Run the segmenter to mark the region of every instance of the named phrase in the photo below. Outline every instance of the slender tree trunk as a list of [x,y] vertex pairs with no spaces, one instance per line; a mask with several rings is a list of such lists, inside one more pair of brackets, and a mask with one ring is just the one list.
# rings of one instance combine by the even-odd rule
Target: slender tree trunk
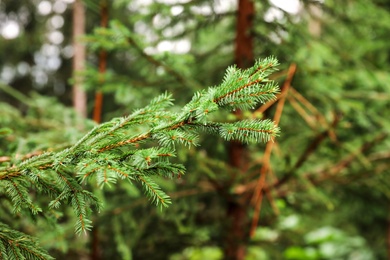
[[235,61],[238,67],[243,68],[247,68],[253,65],[254,60],[253,47],[253,37],[251,32],[253,24],[253,20],[255,13],[254,2],[250,0],[239,0],[238,7],[236,32]]
[[[101,90],[97,90],[95,94],[95,104],[93,114],[93,120],[98,123],[102,122],[101,121],[102,110],[103,102],[103,94]],[[100,85],[104,83],[104,75],[106,71],[107,59],[107,53],[106,51],[102,49],[99,53],[99,83]],[[106,0],[102,0],[100,3],[100,11],[101,27],[107,27],[108,23],[108,5]]]
[[234,260],[232,259],[242,260],[245,258],[246,252],[246,246],[247,230],[249,225],[247,213],[247,206],[242,203],[235,201],[229,201],[228,204],[228,208],[227,215],[229,223],[229,226],[227,231],[224,252],[225,259]]
[[[227,214],[229,225],[226,236],[226,242],[224,250],[225,259],[232,259],[243,260],[246,253],[246,240],[248,236],[249,224],[249,219],[247,215],[248,206],[245,198],[231,198],[228,202],[228,207]],[[239,68],[246,68],[252,65],[254,61],[253,48],[253,38],[251,34],[252,24],[254,13],[254,3],[250,0],[239,0],[238,6],[235,48],[235,62]],[[246,150],[244,144],[235,141],[230,143],[229,150],[229,164],[237,170],[237,174],[244,172],[247,167],[245,159]],[[235,111],[237,117],[241,117],[241,111]],[[233,175],[233,184],[236,177]]]
[[83,36],[85,33],[85,11],[84,6],[82,0],[75,0],[73,7],[73,47],[74,51],[73,64],[73,76],[75,80],[73,87],[73,105],[76,111],[81,115],[85,117],[87,116],[87,97],[85,91],[82,89],[83,79],[80,74],[85,68],[85,60],[86,54],[85,47],[80,41],[80,36]]
[[97,225],[95,225],[91,233],[91,246],[90,259],[93,260],[99,260],[101,259],[100,240],[99,233],[99,229]]

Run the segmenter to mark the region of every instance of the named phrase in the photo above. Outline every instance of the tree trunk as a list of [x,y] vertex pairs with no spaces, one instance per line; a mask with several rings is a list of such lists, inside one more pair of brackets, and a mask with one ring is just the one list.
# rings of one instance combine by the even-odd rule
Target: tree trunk
[[[101,123],[101,119],[103,102],[103,94],[100,89],[98,89],[95,94],[95,104],[93,114],[93,120],[98,123]],[[107,59],[107,53],[103,48],[99,53],[99,77],[100,75],[99,82],[100,86],[105,83],[104,82],[104,75],[106,71]],[[108,4],[106,0],[102,0],[100,3],[100,13],[101,27],[107,28],[108,24]]]
[[254,4],[251,0],[239,0],[237,18],[235,49],[235,62],[239,68],[247,68],[253,65],[254,60],[253,49],[253,37],[251,32],[252,28],[254,15],[255,15]]
[[[235,259],[240,260],[244,259],[246,252],[246,241],[249,228],[248,216],[247,214],[248,206],[245,198],[230,198],[228,202],[228,207],[227,214],[229,226],[227,232],[226,242],[224,250],[225,259]],[[247,68],[252,65],[254,61],[253,50],[253,38],[251,33],[253,17],[254,17],[254,3],[249,0],[239,0],[238,5],[237,21],[235,47],[235,62],[239,68]],[[237,174],[240,174],[245,171],[247,162],[245,161],[246,155],[245,157],[246,150],[244,144],[234,141],[230,142],[229,151],[229,164],[237,170]],[[240,119],[241,115],[241,111],[236,111],[235,113]],[[235,176],[233,176],[233,184],[234,182]]]
[[85,34],[85,11],[84,6],[82,0],[75,0],[73,7],[73,47],[74,51],[73,64],[73,78],[75,79],[73,87],[73,105],[75,109],[78,113],[84,117],[88,116],[87,115],[87,97],[85,91],[82,89],[83,79],[80,74],[85,68],[85,60],[86,54],[85,47],[80,41],[80,37]]

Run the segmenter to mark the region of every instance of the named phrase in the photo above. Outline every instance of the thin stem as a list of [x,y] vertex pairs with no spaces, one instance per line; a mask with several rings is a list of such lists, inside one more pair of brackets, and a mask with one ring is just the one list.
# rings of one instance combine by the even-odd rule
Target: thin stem
[[[251,238],[255,232],[259,218],[263,195],[263,189],[265,184],[266,176],[270,166],[270,158],[274,142],[269,141],[266,146],[263,161],[262,167],[260,171],[260,176],[252,198],[252,202],[255,206],[255,210],[250,231]],[[282,93],[286,93],[291,85],[291,83],[296,71],[296,64],[291,64],[288,71],[287,77],[283,85],[282,89]],[[280,100],[279,99],[274,118],[275,125],[279,124],[285,101],[285,96],[284,94]]]

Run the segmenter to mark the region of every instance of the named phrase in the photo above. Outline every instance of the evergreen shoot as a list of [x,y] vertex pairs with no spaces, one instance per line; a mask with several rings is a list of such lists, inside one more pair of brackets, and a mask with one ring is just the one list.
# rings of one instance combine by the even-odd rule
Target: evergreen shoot
[[[215,122],[209,119],[210,114],[220,109],[234,110],[254,108],[258,104],[274,99],[280,88],[267,77],[276,69],[278,61],[272,57],[257,61],[253,67],[246,70],[242,70],[234,66],[228,68],[221,84],[195,93],[191,101],[178,112],[173,112],[168,110],[173,104],[172,95],[165,93],[153,99],[146,107],[136,110],[130,115],[120,118],[115,118],[108,122],[96,126],[72,146],[58,152],[48,152],[23,160],[2,163],[0,169],[0,192],[7,197],[13,208],[14,214],[45,214],[45,210],[56,210],[63,204],[70,205],[77,217],[75,228],[76,234],[90,230],[92,224],[89,218],[92,209],[99,211],[102,205],[94,194],[87,190],[87,182],[93,182],[102,188],[106,185],[112,185],[121,180],[126,180],[131,183],[138,182],[143,188],[145,194],[153,204],[161,208],[166,207],[171,203],[169,196],[154,182],[154,177],[172,178],[185,174],[184,165],[173,163],[171,159],[176,156],[176,144],[187,146],[198,145],[198,132],[203,131],[219,135],[226,140],[238,140],[242,142],[266,142],[278,135],[279,129],[271,120],[244,120],[236,122]],[[11,229],[6,225],[0,223],[0,259],[51,259],[31,237]],[[32,193],[46,193],[50,198],[48,205],[38,205],[33,201]]]

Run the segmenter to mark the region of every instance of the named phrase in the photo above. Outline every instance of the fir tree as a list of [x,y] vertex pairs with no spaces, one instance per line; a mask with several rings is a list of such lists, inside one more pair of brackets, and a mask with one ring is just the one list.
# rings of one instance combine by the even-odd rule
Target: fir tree
[[[87,181],[94,181],[99,187],[114,184],[119,180],[126,180],[140,183],[147,197],[158,207],[167,207],[172,201],[153,179],[157,176],[172,178],[183,175],[186,171],[183,165],[172,162],[176,154],[175,145],[180,144],[190,147],[198,144],[198,131],[204,131],[216,134],[227,140],[238,140],[242,142],[251,142],[268,141],[279,134],[279,128],[270,120],[243,120],[236,122],[216,122],[209,119],[210,114],[220,109],[235,110],[251,109],[257,104],[273,100],[280,89],[267,77],[276,70],[278,63],[276,59],[271,57],[256,62],[254,66],[246,70],[241,70],[234,66],[229,67],[221,84],[195,93],[192,99],[179,112],[167,111],[173,104],[172,94],[165,93],[153,99],[146,107],[136,110],[126,117],[115,118],[108,122],[96,126],[73,145],[57,152],[48,151],[27,159],[8,161],[3,163],[0,169],[0,184],[1,190],[11,203],[15,214],[46,215],[48,211],[57,209],[63,204],[69,204],[77,217],[75,233],[85,232],[90,229],[92,224],[90,219],[91,207],[98,210],[103,206],[92,192],[87,190]],[[50,259],[47,253],[37,245],[34,239],[1,223],[0,225],[0,245],[1,259]],[[48,194],[51,200],[48,204],[48,209],[34,201],[31,191]]]

